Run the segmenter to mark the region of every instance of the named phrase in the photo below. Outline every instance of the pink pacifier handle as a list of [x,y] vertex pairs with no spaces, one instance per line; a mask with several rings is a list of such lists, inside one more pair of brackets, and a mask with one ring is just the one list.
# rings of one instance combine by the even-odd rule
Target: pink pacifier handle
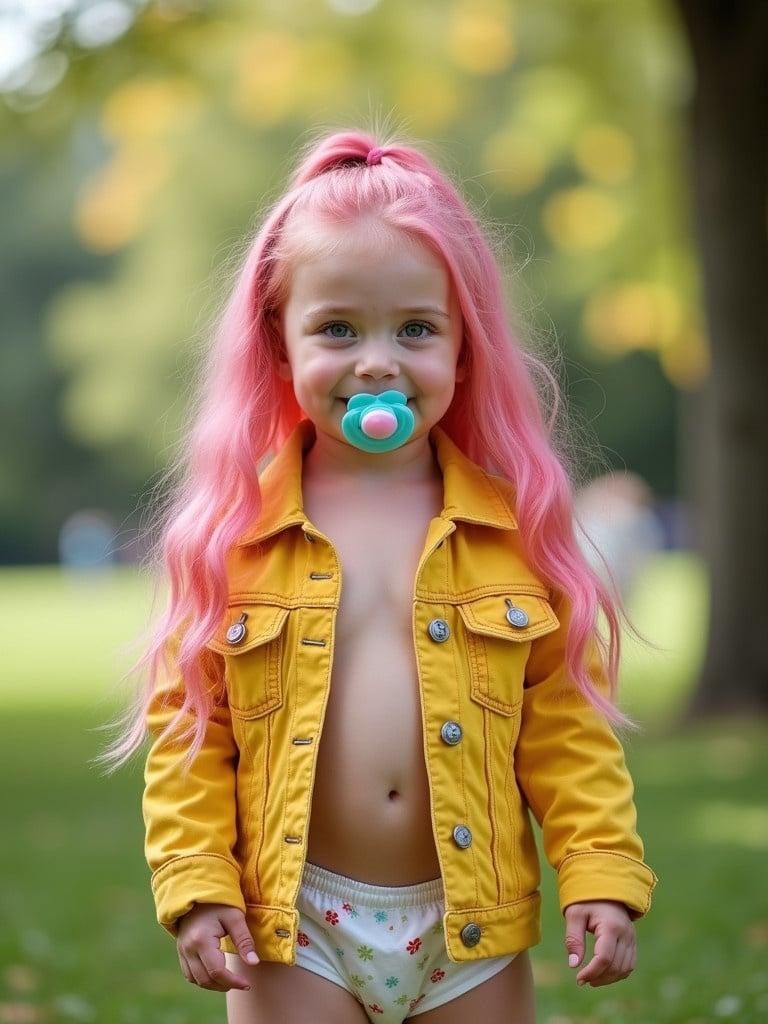
[[391,436],[397,428],[397,420],[394,414],[385,409],[372,409],[369,413],[363,415],[360,421],[360,428],[366,436],[376,439],[385,439]]

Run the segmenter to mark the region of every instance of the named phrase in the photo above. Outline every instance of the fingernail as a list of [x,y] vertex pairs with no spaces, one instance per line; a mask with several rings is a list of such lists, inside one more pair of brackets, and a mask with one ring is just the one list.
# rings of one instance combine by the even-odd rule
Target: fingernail
[[573,967],[577,965],[579,961],[579,958],[577,954],[574,953],[569,955],[569,967]]
[[246,957],[247,961],[253,963],[257,963],[258,961],[257,955],[253,952],[249,952]]

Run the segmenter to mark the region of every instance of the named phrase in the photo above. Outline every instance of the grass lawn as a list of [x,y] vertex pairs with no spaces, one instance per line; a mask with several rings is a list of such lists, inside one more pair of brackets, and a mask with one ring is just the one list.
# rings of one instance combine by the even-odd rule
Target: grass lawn
[[[4,669],[0,679],[0,744],[6,764],[0,782],[6,825],[0,849],[0,1022],[81,1021],[102,1024],[225,1024],[224,995],[191,987],[181,974],[174,943],[156,923],[143,850],[141,758],[107,780],[87,761],[101,749],[109,734],[93,730],[115,713],[116,678],[130,663],[115,652],[144,626],[148,605],[144,584],[128,568],[90,580],[71,579],[54,568],[0,571],[0,633]],[[603,988],[577,988],[565,954],[563,920],[557,906],[554,873],[542,858],[543,942],[533,949],[539,1024],[695,1024],[727,1020],[747,1024],[768,1021],[768,904],[763,877],[768,840],[765,780],[768,769],[768,722],[751,720],[715,722],[680,735],[669,726],[690,690],[701,655],[706,606],[702,568],[688,556],[666,555],[648,567],[628,603],[637,628],[668,650],[661,655],[626,640],[621,706],[646,726],[624,745],[635,783],[639,822],[648,861],[660,878],[649,915],[637,923],[638,967],[628,980]],[[595,940],[587,936],[587,957]]]

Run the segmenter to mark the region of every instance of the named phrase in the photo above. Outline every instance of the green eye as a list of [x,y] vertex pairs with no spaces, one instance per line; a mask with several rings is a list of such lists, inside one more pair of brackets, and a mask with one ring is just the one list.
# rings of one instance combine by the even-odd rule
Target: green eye
[[406,330],[411,327],[419,327],[424,328],[430,333],[426,335],[408,335],[408,337],[419,339],[426,337],[434,333],[434,329],[427,323],[423,321],[413,321],[406,325]]
[[[410,321],[405,325],[404,330],[407,331],[412,327],[421,328],[429,332],[425,334],[413,334],[409,333],[405,336],[413,340],[421,340],[435,333],[434,327],[425,321]],[[329,334],[328,332],[336,328],[347,329],[351,329],[348,324],[338,321],[328,323],[321,327],[319,333],[335,339],[343,340],[348,336],[338,333]]]
[[[343,329],[348,328],[348,325],[344,324],[340,322],[335,322],[325,326],[325,327],[320,329],[322,333],[331,328],[340,327]],[[338,334],[333,334],[332,337],[341,338],[345,336]]]

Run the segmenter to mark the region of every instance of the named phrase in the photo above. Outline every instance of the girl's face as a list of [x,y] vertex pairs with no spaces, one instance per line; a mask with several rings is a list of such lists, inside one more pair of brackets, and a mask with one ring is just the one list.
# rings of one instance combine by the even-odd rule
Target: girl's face
[[[287,358],[278,364],[281,378],[292,381],[297,401],[316,427],[318,442],[353,450],[355,460],[397,460],[398,452],[426,444],[427,433],[442,417],[451,403],[456,381],[463,380],[466,368],[457,366],[463,334],[462,316],[444,264],[425,246],[400,232],[392,232],[392,242],[384,247],[372,241],[370,228],[362,219],[351,227],[322,229],[344,239],[343,251],[301,263],[294,268],[288,297],[282,311],[282,328]],[[366,453],[349,446],[339,426],[350,396],[361,392],[375,394],[396,388],[406,395],[415,420],[413,435],[401,448],[387,453]]]

